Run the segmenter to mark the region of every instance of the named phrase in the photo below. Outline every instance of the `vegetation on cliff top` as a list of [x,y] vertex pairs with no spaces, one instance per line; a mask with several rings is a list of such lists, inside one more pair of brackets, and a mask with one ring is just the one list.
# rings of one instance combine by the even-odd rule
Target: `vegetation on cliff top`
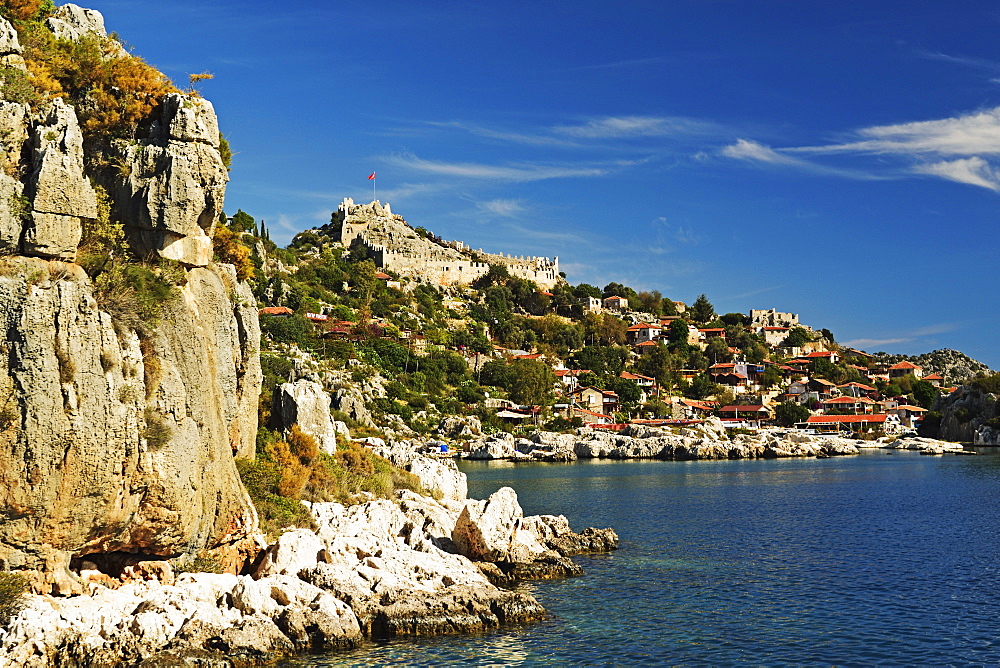
[[133,137],[142,122],[150,117],[164,95],[178,90],[166,76],[134,54],[128,53],[115,36],[86,35],[75,41],[57,38],[44,23],[56,8],[51,0],[5,0],[0,5],[0,13],[12,23],[17,30],[28,72],[27,77],[14,68],[6,68],[0,75],[4,80],[4,93],[6,98],[36,107],[51,98],[62,97],[74,105],[85,137]]

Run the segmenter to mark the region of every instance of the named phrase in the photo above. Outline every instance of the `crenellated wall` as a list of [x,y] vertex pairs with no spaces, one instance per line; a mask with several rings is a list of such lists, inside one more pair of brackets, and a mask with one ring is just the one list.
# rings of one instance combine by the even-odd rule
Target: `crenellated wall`
[[340,240],[346,248],[360,242],[366,248],[378,267],[434,285],[467,285],[488,272],[491,265],[504,265],[511,275],[534,281],[539,287],[550,288],[560,281],[558,258],[496,254],[470,249],[462,242],[423,237],[410,227],[401,216],[392,213],[389,204],[383,205],[377,201],[363,205],[355,204],[351,198],[345,198],[334,217],[340,228]]

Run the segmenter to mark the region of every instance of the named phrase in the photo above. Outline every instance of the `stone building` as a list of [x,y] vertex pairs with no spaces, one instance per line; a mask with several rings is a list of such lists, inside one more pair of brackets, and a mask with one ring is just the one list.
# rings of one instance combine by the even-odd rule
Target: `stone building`
[[753,329],[764,327],[790,327],[799,326],[799,321],[798,314],[777,312],[775,309],[752,309],[750,312],[750,327]]
[[515,256],[485,253],[480,249],[475,251],[459,241],[447,241],[411,228],[402,217],[391,212],[390,206],[377,201],[367,204],[355,204],[351,198],[345,198],[334,215],[332,226],[339,229],[339,239],[346,248],[363,246],[379,268],[390,270],[412,279],[436,285],[467,285],[488,272],[491,265],[504,265],[511,275],[533,281],[541,288],[553,288],[560,280],[557,257]]

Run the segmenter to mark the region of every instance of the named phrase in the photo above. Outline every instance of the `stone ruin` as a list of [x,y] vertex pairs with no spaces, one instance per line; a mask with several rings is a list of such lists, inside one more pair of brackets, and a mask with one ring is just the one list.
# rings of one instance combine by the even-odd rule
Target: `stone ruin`
[[392,213],[389,203],[383,204],[377,200],[367,204],[355,204],[351,198],[345,198],[334,215],[334,226],[340,226],[340,241],[347,248],[360,243],[379,267],[422,282],[443,286],[466,285],[488,272],[491,265],[504,265],[512,276],[530,280],[543,289],[552,288],[560,281],[558,257],[518,256],[488,253],[470,248],[460,241],[447,241],[434,236],[423,236],[407,224],[401,215]]

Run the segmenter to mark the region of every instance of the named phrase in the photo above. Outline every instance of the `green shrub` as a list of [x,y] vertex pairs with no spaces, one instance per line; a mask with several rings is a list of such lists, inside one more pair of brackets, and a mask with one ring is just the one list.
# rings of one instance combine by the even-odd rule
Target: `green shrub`
[[93,279],[94,295],[100,309],[110,314],[116,321],[130,329],[155,328],[159,321],[163,306],[166,302],[180,295],[176,284],[172,280],[178,279],[176,270],[169,266],[165,271],[152,264],[131,264],[111,259],[106,255],[86,257],[81,263]]
[[972,383],[972,387],[982,392],[987,393],[1000,394],[1000,374],[993,374],[995,375],[976,378]]
[[221,561],[217,555],[208,551],[202,550],[196,555],[192,557],[178,559],[170,562],[176,576],[182,573],[223,573],[224,569]]
[[172,438],[172,429],[162,416],[151,407],[146,407],[144,414],[144,426],[141,433],[142,438],[145,439],[148,448],[153,449],[157,449],[167,444]]
[[275,343],[297,344],[301,347],[307,342],[314,329],[313,323],[301,315],[295,315],[279,317],[269,316],[262,317],[260,322],[262,334]]
[[25,605],[28,586],[28,580],[23,574],[12,572],[0,572],[0,627],[6,627],[14,616],[16,616]]

